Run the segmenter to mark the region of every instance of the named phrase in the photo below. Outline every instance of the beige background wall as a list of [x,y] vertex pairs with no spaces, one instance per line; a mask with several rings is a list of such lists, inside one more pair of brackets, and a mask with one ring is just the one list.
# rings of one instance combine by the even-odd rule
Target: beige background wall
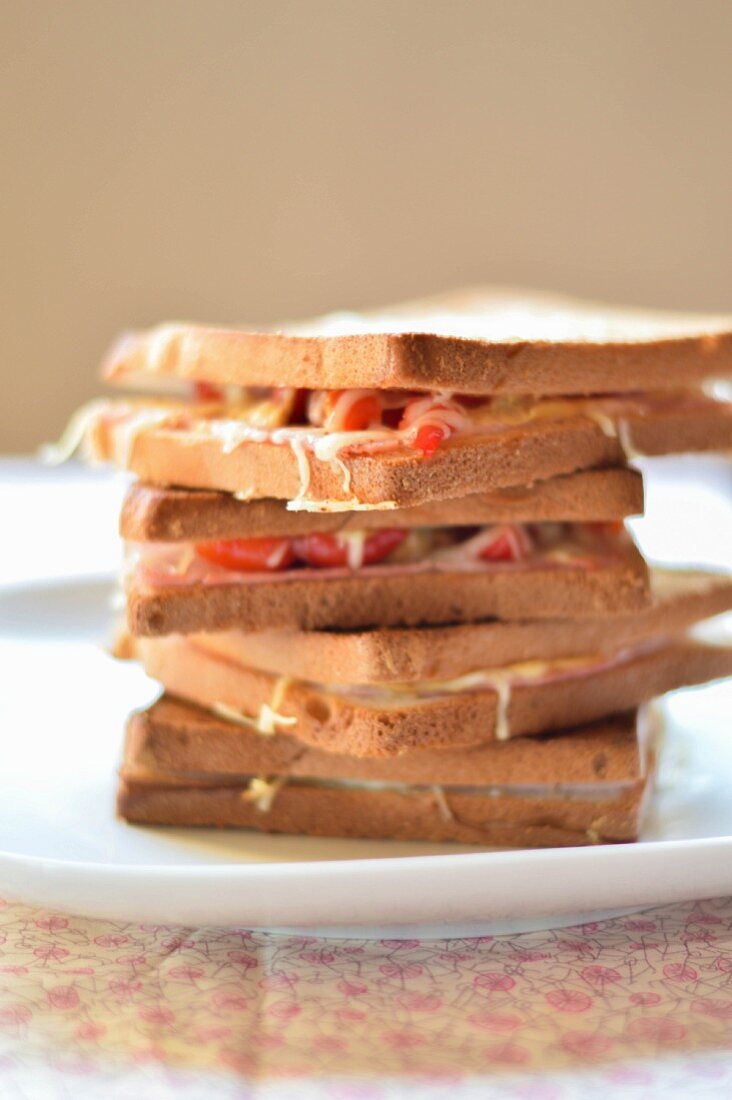
[[30,449],[41,438],[55,435],[74,404],[94,392],[96,363],[112,333],[167,317],[267,321],[345,306],[358,306],[477,280],[523,282],[629,301],[732,310],[732,3],[723,0],[92,0],[7,0],[0,9],[0,98],[2,145],[2,235],[0,355],[0,451]]

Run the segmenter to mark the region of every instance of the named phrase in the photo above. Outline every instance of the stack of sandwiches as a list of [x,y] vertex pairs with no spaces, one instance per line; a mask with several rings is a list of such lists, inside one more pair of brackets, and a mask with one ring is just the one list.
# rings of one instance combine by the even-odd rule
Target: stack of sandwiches
[[118,813],[133,823],[238,827],[329,836],[446,840],[489,845],[570,845],[634,840],[637,836],[658,750],[658,732],[643,704],[662,692],[732,674],[732,648],[701,638],[697,624],[732,608],[732,578],[702,572],[649,569],[625,528],[625,518],[643,512],[643,479],[626,461],[634,456],[732,448],[732,405],[720,391],[732,372],[732,326],[729,319],[610,309],[542,295],[483,289],[359,316],[339,314],[274,333],[170,325],[124,338],[113,348],[103,371],[120,396],[92,403],[77,425],[89,454],[135,474],[122,510],[128,631],[124,646],[163,687],[159,700],[129,719],[118,796]]

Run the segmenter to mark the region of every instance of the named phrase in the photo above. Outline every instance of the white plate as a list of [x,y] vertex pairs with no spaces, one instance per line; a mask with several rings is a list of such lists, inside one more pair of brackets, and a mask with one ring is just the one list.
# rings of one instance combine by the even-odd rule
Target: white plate
[[104,917],[154,922],[312,928],[343,934],[441,935],[509,931],[571,923],[597,913],[732,893],[732,744],[729,734],[732,684],[678,693],[664,704],[669,724],[660,785],[641,844],[618,847],[500,852],[424,844],[291,838],[251,833],[130,827],[113,817],[115,770],[126,713],[156,696],[156,686],[135,666],[114,661],[97,646],[107,627],[111,581],[103,578],[20,586],[0,591],[0,725],[3,748],[0,775],[0,893],[40,905]]

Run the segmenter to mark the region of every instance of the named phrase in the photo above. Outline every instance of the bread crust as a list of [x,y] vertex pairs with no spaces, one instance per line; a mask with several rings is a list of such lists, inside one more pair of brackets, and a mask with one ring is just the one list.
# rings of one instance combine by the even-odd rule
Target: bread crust
[[135,483],[126,494],[120,518],[120,536],[131,541],[177,541],[301,535],[311,533],[430,526],[469,526],[500,523],[555,521],[578,522],[612,521],[643,512],[643,484],[640,472],[624,467],[580,471],[537,482],[531,486],[503,489],[396,510],[331,513],[289,512],[282,501],[267,499],[244,502],[227,493],[203,490],[173,489]]
[[590,722],[619,711],[629,710],[664,692],[732,674],[732,648],[701,645],[686,639],[669,642],[593,668],[583,674],[537,682],[519,682],[498,687],[489,683],[473,689],[405,699],[404,690],[395,698],[387,692],[374,699],[350,692],[334,693],[325,687],[297,680],[278,685],[276,677],[211,655],[182,638],[142,639],[138,648],[145,670],[171,694],[208,708],[221,704],[255,720],[263,705],[271,705],[278,715],[297,719],[288,731],[300,741],[330,751],[359,756],[391,757],[407,751],[486,744],[500,738],[535,734]]
[[130,716],[127,726],[122,774],[129,780],[141,782],[162,773],[174,776],[210,775],[219,777],[272,776],[402,783],[479,786],[620,784],[638,781],[645,774],[643,754],[639,751],[638,728],[646,723],[632,710],[571,731],[457,749],[423,749],[388,758],[361,757],[319,749],[283,732],[265,736],[224,719],[206,709],[166,694],[151,706]]
[[513,619],[571,618],[614,614],[644,608],[649,602],[647,566],[636,548],[630,545],[622,556],[602,559],[591,569],[550,566],[542,562],[469,571],[411,571],[381,566],[327,576],[308,570],[293,570],[236,584],[198,585],[148,589],[131,579],[127,597],[128,623],[131,634],[141,636],[237,629],[248,630],[277,627],[313,629],[465,622],[488,618]]
[[280,675],[314,681],[327,669],[330,683],[366,684],[452,678],[482,668],[535,659],[553,659],[629,646],[657,636],[670,637],[684,632],[694,623],[732,609],[732,575],[694,570],[673,570],[653,567],[650,571],[651,601],[647,607],[628,614],[569,620],[495,621],[404,629],[390,628],[349,631],[320,630],[316,631],[268,630],[255,632],[229,631],[191,636],[197,645],[233,661]]
[[[732,449],[732,404],[721,405],[714,415],[691,411],[687,412],[665,412],[663,419],[652,416],[633,416],[624,418],[624,443],[629,458],[635,453],[647,456],[657,456],[673,453],[683,453],[724,452]],[[668,445],[673,438],[673,446]]]
[[[366,387],[427,390],[446,389],[467,393],[578,394],[676,388],[732,372],[732,318],[629,310],[528,291],[486,287],[384,310],[366,317],[371,331],[353,335],[327,335],[333,324],[309,323],[304,334],[248,331],[175,324],[123,337],[109,353],[104,372],[112,382],[147,375],[242,385],[280,385],[320,389]],[[473,339],[459,335],[463,324],[478,316]],[[440,318],[448,311],[455,321],[446,328]]]

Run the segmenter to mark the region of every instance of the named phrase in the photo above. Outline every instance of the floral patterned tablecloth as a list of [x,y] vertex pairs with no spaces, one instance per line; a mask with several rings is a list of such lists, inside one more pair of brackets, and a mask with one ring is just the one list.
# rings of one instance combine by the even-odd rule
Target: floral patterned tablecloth
[[379,1100],[389,1097],[498,1097],[545,1100],[584,1096],[599,1086],[607,1097],[732,1096],[732,902],[731,898],[661,908],[637,915],[568,929],[511,936],[444,940],[332,940],[210,927],[197,929],[105,922],[35,910],[7,901],[0,906],[0,1097],[263,1097]]

